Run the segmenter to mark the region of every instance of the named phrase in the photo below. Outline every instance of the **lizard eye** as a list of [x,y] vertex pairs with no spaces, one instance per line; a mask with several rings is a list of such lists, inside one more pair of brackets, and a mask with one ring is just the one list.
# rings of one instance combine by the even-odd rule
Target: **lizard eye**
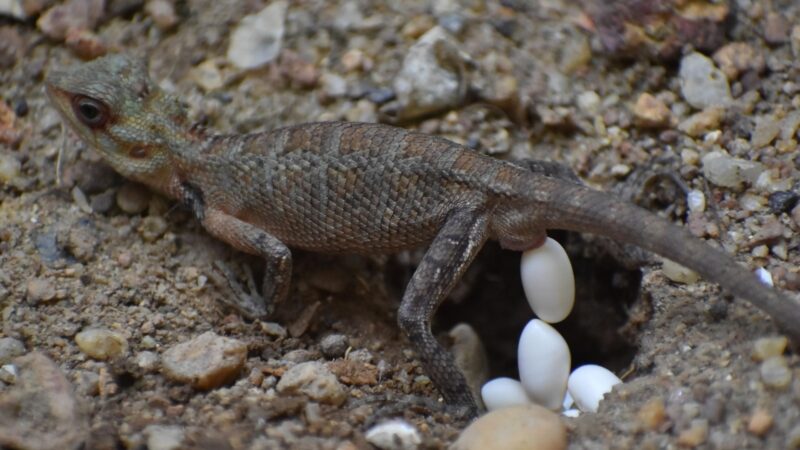
[[72,104],[74,112],[77,117],[82,123],[90,128],[98,128],[103,126],[107,122],[109,114],[107,106],[103,103],[89,97],[81,96],[77,96],[72,99]]

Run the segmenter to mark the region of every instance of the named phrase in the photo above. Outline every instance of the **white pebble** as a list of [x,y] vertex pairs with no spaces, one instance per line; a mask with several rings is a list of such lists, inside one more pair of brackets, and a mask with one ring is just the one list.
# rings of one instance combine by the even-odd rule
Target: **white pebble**
[[525,294],[533,310],[540,319],[550,323],[560,322],[568,316],[574,304],[575,290],[574,276],[570,262],[566,253],[559,243],[548,237],[544,244],[536,248],[523,253],[521,263],[521,272],[522,282]]
[[560,410],[566,390],[571,358],[567,344],[561,335],[551,326],[539,319],[534,319],[529,322],[524,329],[520,338],[518,349],[518,360],[520,380],[529,397],[533,402],[553,410]]
[[668,259],[663,259],[662,266],[662,272],[667,278],[674,282],[686,284],[694,284],[700,279],[699,275],[695,272],[677,263]]
[[418,448],[422,441],[419,433],[414,426],[405,421],[397,419],[388,421],[375,426],[369,429],[366,434],[367,441],[376,447],[383,450],[414,450]]
[[519,381],[505,377],[492,379],[481,387],[481,396],[485,405],[487,410],[491,411],[511,406],[522,405],[530,403],[524,388]]
[[567,409],[562,412],[562,415],[566,417],[575,418],[579,417],[581,413],[581,411],[577,409]]
[[227,54],[228,59],[236,66],[243,69],[253,69],[273,60],[277,57],[281,49],[285,26],[285,19],[288,6],[287,1],[275,1],[257,13],[244,17],[233,32]]
[[774,284],[773,279],[769,271],[768,271],[762,267],[756,270],[755,273],[756,275],[762,283],[773,288]]
[[691,190],[687,196],[687,203],[690,211],[695,212],[701,212],[705,211],[706,207],[706,200],[705,196],[703,192],[698,190]]
[[614,373],[603,367],[595,365],[585,365],[576,369],[570,374],[568,382],[568,389],[580,410],[588,412],[596,412],[600,402],[605,394],[611,391],[613,386],[622,382]]

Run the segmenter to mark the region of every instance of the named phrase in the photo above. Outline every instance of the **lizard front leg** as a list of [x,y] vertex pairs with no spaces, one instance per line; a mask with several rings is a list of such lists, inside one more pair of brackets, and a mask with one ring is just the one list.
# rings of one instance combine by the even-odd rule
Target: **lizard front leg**
[[453,288],[484,244],[488,235],[487,214],[483,211],[471,209],[454,211],[436,236],[415,272],[405,291],[398,313],[399,326],[408,337],[414,350],[420,359],[425,373],[429,376],[448,404],[461,408],[463,412],[472,417],[477,416],[478,408],[464,376],[457,367],[451,354],[438,343],[431,331],[432,317],[439,305]]
[[[287,297],[290,285],[292,265],[291,252],[285,244],[269,233],[222,211],[205,205],[201,191],[185,182],[181,187],[181,196],[184,204],[190,208],[206,230],[213,236],[244,252],[261,256],[266,261],[261,297],[251,288],[248,294],[237,283],[232,273],[223,265],[217,265],[227,280],[235,294],[233,299],[223,301],[226,305],[230,306],[246,317],[251,318],[265,318],[272,314],[276,305]],[[252,285],[252,274],[248,272],[248,284]]]

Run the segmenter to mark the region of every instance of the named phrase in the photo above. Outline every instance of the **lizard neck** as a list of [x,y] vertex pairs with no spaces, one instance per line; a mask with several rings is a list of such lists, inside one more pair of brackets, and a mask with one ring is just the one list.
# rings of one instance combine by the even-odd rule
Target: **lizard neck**
[[181,199],[181,184],[187,180],[187,175],[194,169],[197,164],[202,164],[198,155],[202,153],[210,138],[205,132],[197,127],[192,127],[187,130],[181,130],[178,125],[168,133],[163,133],[160,145],[153,145],[148,151],[151,155],[149,159],[141,164],[132,164],[129,160],[122,164],[120,172],[127,177],[139,182],[160,193],[172,199]]

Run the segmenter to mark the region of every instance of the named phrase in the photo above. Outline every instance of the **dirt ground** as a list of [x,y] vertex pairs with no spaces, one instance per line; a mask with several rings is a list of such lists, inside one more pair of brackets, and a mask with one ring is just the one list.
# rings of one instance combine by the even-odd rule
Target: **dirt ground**
[[[31,362],[51,389],[21,411],[8,412],[21,404],[7,395],[0,402],[2,444],[26,448],[56,448],[89,435],[87,448],[144,448],[176,431],[184,448],[371,448],[363,435],[373,424],[398,416],[419,428],[425,448],[447,448],[467,423],[449,416],[395,324],[395,309],[421,252],[367,258],[296,253],[291,297],[272,322],[248,321],[220,305],[231,289],[212,282],[215,260],[260,272],[260,261],[235,252],[206,234],[187,211],[118,176],[70,133],[62,134],[59,119],[41,89],[47,72],[105,52],[125,52],[147,58],[153,78],[187,103],[192,119],[223,132],[251,132],[316,120],[398,121],[401,125],[450,138],[502,159],[538,158],[563,162],[594,188],[616,191],[718,243],[749,268],[765,267],[778,287],[796,297],[800,286],[797,123],[789,119],[800,110],[800,6],[791,0],[617,2],[584,4],[562,0],[334,0],[290,1],[279,56],[261,68],[242,71],[225,60],[231,32],[244,16],[260,11],[268,2],[98,0],[61,2],[22,2],[33,11],[26,20],[0,18],[0,290],[3,335],[24,343],[24,353],[41,352],[58,366],[52,373],[42,360]],[[574,364],[594,362],[612,369],[626,381],[605,398],[598,412],[567,420],[570,449],[630,449],[690,447],[712,449],[800,448],[800,360],[790,349],[777,362],[788,369],[788,383],[767,380],[769,367],[752,357],[756,340],[781,335],[764,314],[708,283],[675,284],[656,263],[631,271],[605,253],[592,237],[555,232],[573,259],[578,284],[576,310],[559,328],[571,346]],[[439,315],[434,329],[446,343],[448,330],[459,321],[472,324],[487,347],[493,376],[516,376],[516,339],[532,315],[518,281],[518,255],[489,245]],[[457,72],[464,92],[456,104],[419,114],[395,103],[394,82],[412,45],[436,23],[447,29],[464,62]],[[205,391],[168,379],[150,357],[209,331],[246,343],[247,357],[241,373],[222,387]],[[335,373],[347,392],[342,405],[306,401],[305,396],[276,393],[275,384],[291,364],[304,361],[336,362],[321,352],[321,340],[331,334],[342,334],[358,357]],[[696,47],[709,56],[733,43],[742,44],[715,60],[725,72],[734,102],[710,113],[710,126],[697,125],[699,108],[681,92],[680,61]],[[703,156],[720,149],[741,160],[760,162],[766,176],[729,188],[704,172]],[[103,328],[125,338],[128,347],[120,357],[104,362],[79,350],[75,335],[88,328]],[[105,11],[72,35],[43,20],[51,7],[77,8],[88,3]],[[73,387],[77,414],[45,414],[66,391],[58,373]],[[23,384],[0,372],[0,393],[15,392]],[[707,207],[689,211],[688,191],[702,192]],[[63,146],[63,172],[57,185],[57,155]],[[150,5],[171,5],[174,17]],[[703,15],[705,22],[684,19]]]

